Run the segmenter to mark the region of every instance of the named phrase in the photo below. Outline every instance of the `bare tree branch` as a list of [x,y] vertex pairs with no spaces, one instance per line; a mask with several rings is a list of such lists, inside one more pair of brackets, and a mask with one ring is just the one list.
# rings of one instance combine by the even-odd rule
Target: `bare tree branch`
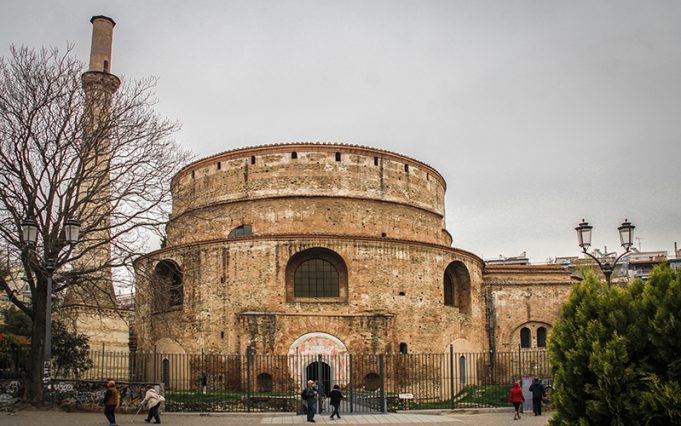
[[[96,306],[116,306],[111,286],[112,270],[131,268],[131,263],[144,250],[144,235],[163,234],[171,201],[171,177],[190,160],[190,155],[171,138],[179,127],[178,123],[161,118],[153,111],[156,103],[153,93],[156,82],[153,78],[123,83],[117,91],[119,80],[114,76],[104,73],[83,73],[83,65],[72,56],[72,46],[68,46],[65,53],[52,49],[33,50],[23,47],[11,47],[9,57],[0,59],[0,169],[0,237],[14,258],[19,259],[32,297],[31,305],[20,302],[4,279],[0,279],[0,287],[16,305],[33,319],[32,356],[42,350],[46,299],[54,295],[46,295],[47,261],[54,261],[54,294],[66,294],[65,299]],[[66,246],[64,235],[64,221],[76,217],[82,222],[81,239],[75,247]],[[36,219],[39,239],[33,248],[29,248],[21,235],[21,223],[26,218]],[[115,87],[105,87],[115,81]]]

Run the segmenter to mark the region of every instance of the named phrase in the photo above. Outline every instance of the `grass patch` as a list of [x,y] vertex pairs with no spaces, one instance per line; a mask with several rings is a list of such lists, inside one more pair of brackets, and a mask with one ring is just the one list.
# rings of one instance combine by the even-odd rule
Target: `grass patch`
[[440,409],[470,407],[497,407],[509,405],[508,400],[508,393],[511,385],[472,385],[466,387],[451,400],[424,402],[409,402],[410,409]]

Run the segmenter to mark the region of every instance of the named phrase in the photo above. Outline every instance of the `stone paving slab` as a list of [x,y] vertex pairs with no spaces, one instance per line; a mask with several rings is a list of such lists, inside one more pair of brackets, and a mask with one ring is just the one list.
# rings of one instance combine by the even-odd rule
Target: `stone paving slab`
[[[497,412],[477,414],[452,412],[436,414],[407,414],[343,415],[342,419],[332,421],[326,416],[316,415],[316,424],[343,426],[347,425],[372,424],[386,426],[423,425],[478,426],[545,426],[549,416],[523,416],[522,421],[512,421],[513,412]],[[248,414],[223,413],[206,415],[195,414],[161,413],[162,424],[181,426],[249,426],[274,425],[308,425],[306,417],[283,413],[279,415],[258,413]],[[102,413],[69,413],[53,410],[25,410],[14,413],[0,413],[0,426],[104,426],[108,424]],[[118,426],[148,425],[144,421],[144,412],[136,416],[129,414],[116,414]]]
[[[403,414],[391,414],[369,415],[352,414],[350,415],[344,415],[339,419],[331,420],[328,416],[320,415],[315,416],[315,424],[335,425],[339,426],[344,425],[369,424],[415,424],[446,423],[450,424],[457,423],[461,423],[462,421],[452,417],[437,415]],[[262,424],[288,425],[303,424],[309,424],[306,420],[306,416],[278,416],[276,417],[266,417],[262,419]]]

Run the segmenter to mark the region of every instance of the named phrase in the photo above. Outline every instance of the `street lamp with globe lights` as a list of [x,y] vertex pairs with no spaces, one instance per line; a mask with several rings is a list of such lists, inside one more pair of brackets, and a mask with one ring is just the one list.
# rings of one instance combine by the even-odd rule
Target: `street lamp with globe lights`
[[[53,275],[56,268],[56,257],[63,246],[59,246],[59,250],[52,257],[45,259],[45,269],[47,273],[46,303],[45,330],[43,362],[43,383],[49,384],[51,377],[51,314]],[[35,247],[37,241],[38,231],[38,225],[34,218],[28,217],[21,222],[23,242],[31,247]],[[76,218],[65,219],[63,227],[64,244],[75,245],[80,237],[80,223]]]
[[630,253],[630,250],[633,245],[633,233],[635,226],[633,225],[626,219],[618,228],[621,244],[625,251],[617,257],[612,264],[607,260],[601,261],[596,257],[587,251],[591,244],[592,226],[582,218],[582,222],[575,228],[577,232],[579,246],[582,248],[583,253],[594,259],[605,276],[609,287],[611,286],[611,276],[619,260],[624,256]]

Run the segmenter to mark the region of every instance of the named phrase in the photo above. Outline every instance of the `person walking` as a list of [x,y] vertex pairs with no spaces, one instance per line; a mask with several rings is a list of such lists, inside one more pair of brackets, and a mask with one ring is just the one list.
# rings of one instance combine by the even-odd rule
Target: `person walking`
[[514,420],[517,420],[521,418],[520,413],[520,408],[521,404],[525,401],[522,390],[518,381],[515,381],[510,391],[509,398],[510,402],[513,403],[515,410],[514,416]]
[[345,397],[341,393],[339,385],[334,385],[332,390],[329,396],[330,398],[330,404],[333,408],[333,411],[330,417],[333,421],[335,415],[339,420],[341,417],[339,414],[339,408],[341,400]]
[[107,388],[105,394],[103,402],[104,406],[104,414],[109,422],[109,426],[116,426],[115,414],[115,410],[118,404],[119,400],[119,395],[114,381],[110,380],[107,384]]
[[545,387],[538,378],[534,378],[533,382],[529,388],[529,391],[532,392],[533,410],[535,416],[540,416],[542,409],[542,400],[544,396],[545,392]]
[[152,385],[148,385],[145,397],[141,402],[141,406],[146,403],[149,410],[145,422],[150,423],[152,418],[155,420],[155,423],[161,423],[159,412],[161,403],[166,399],[157,392]]
[[315,382],[312,380],[307,380],[307,386],[301,393],[301,398],[306,402],[307,414],[307,421],[315,423],[314,416],[317,408],[316,403],[318,395],[314,387]]

